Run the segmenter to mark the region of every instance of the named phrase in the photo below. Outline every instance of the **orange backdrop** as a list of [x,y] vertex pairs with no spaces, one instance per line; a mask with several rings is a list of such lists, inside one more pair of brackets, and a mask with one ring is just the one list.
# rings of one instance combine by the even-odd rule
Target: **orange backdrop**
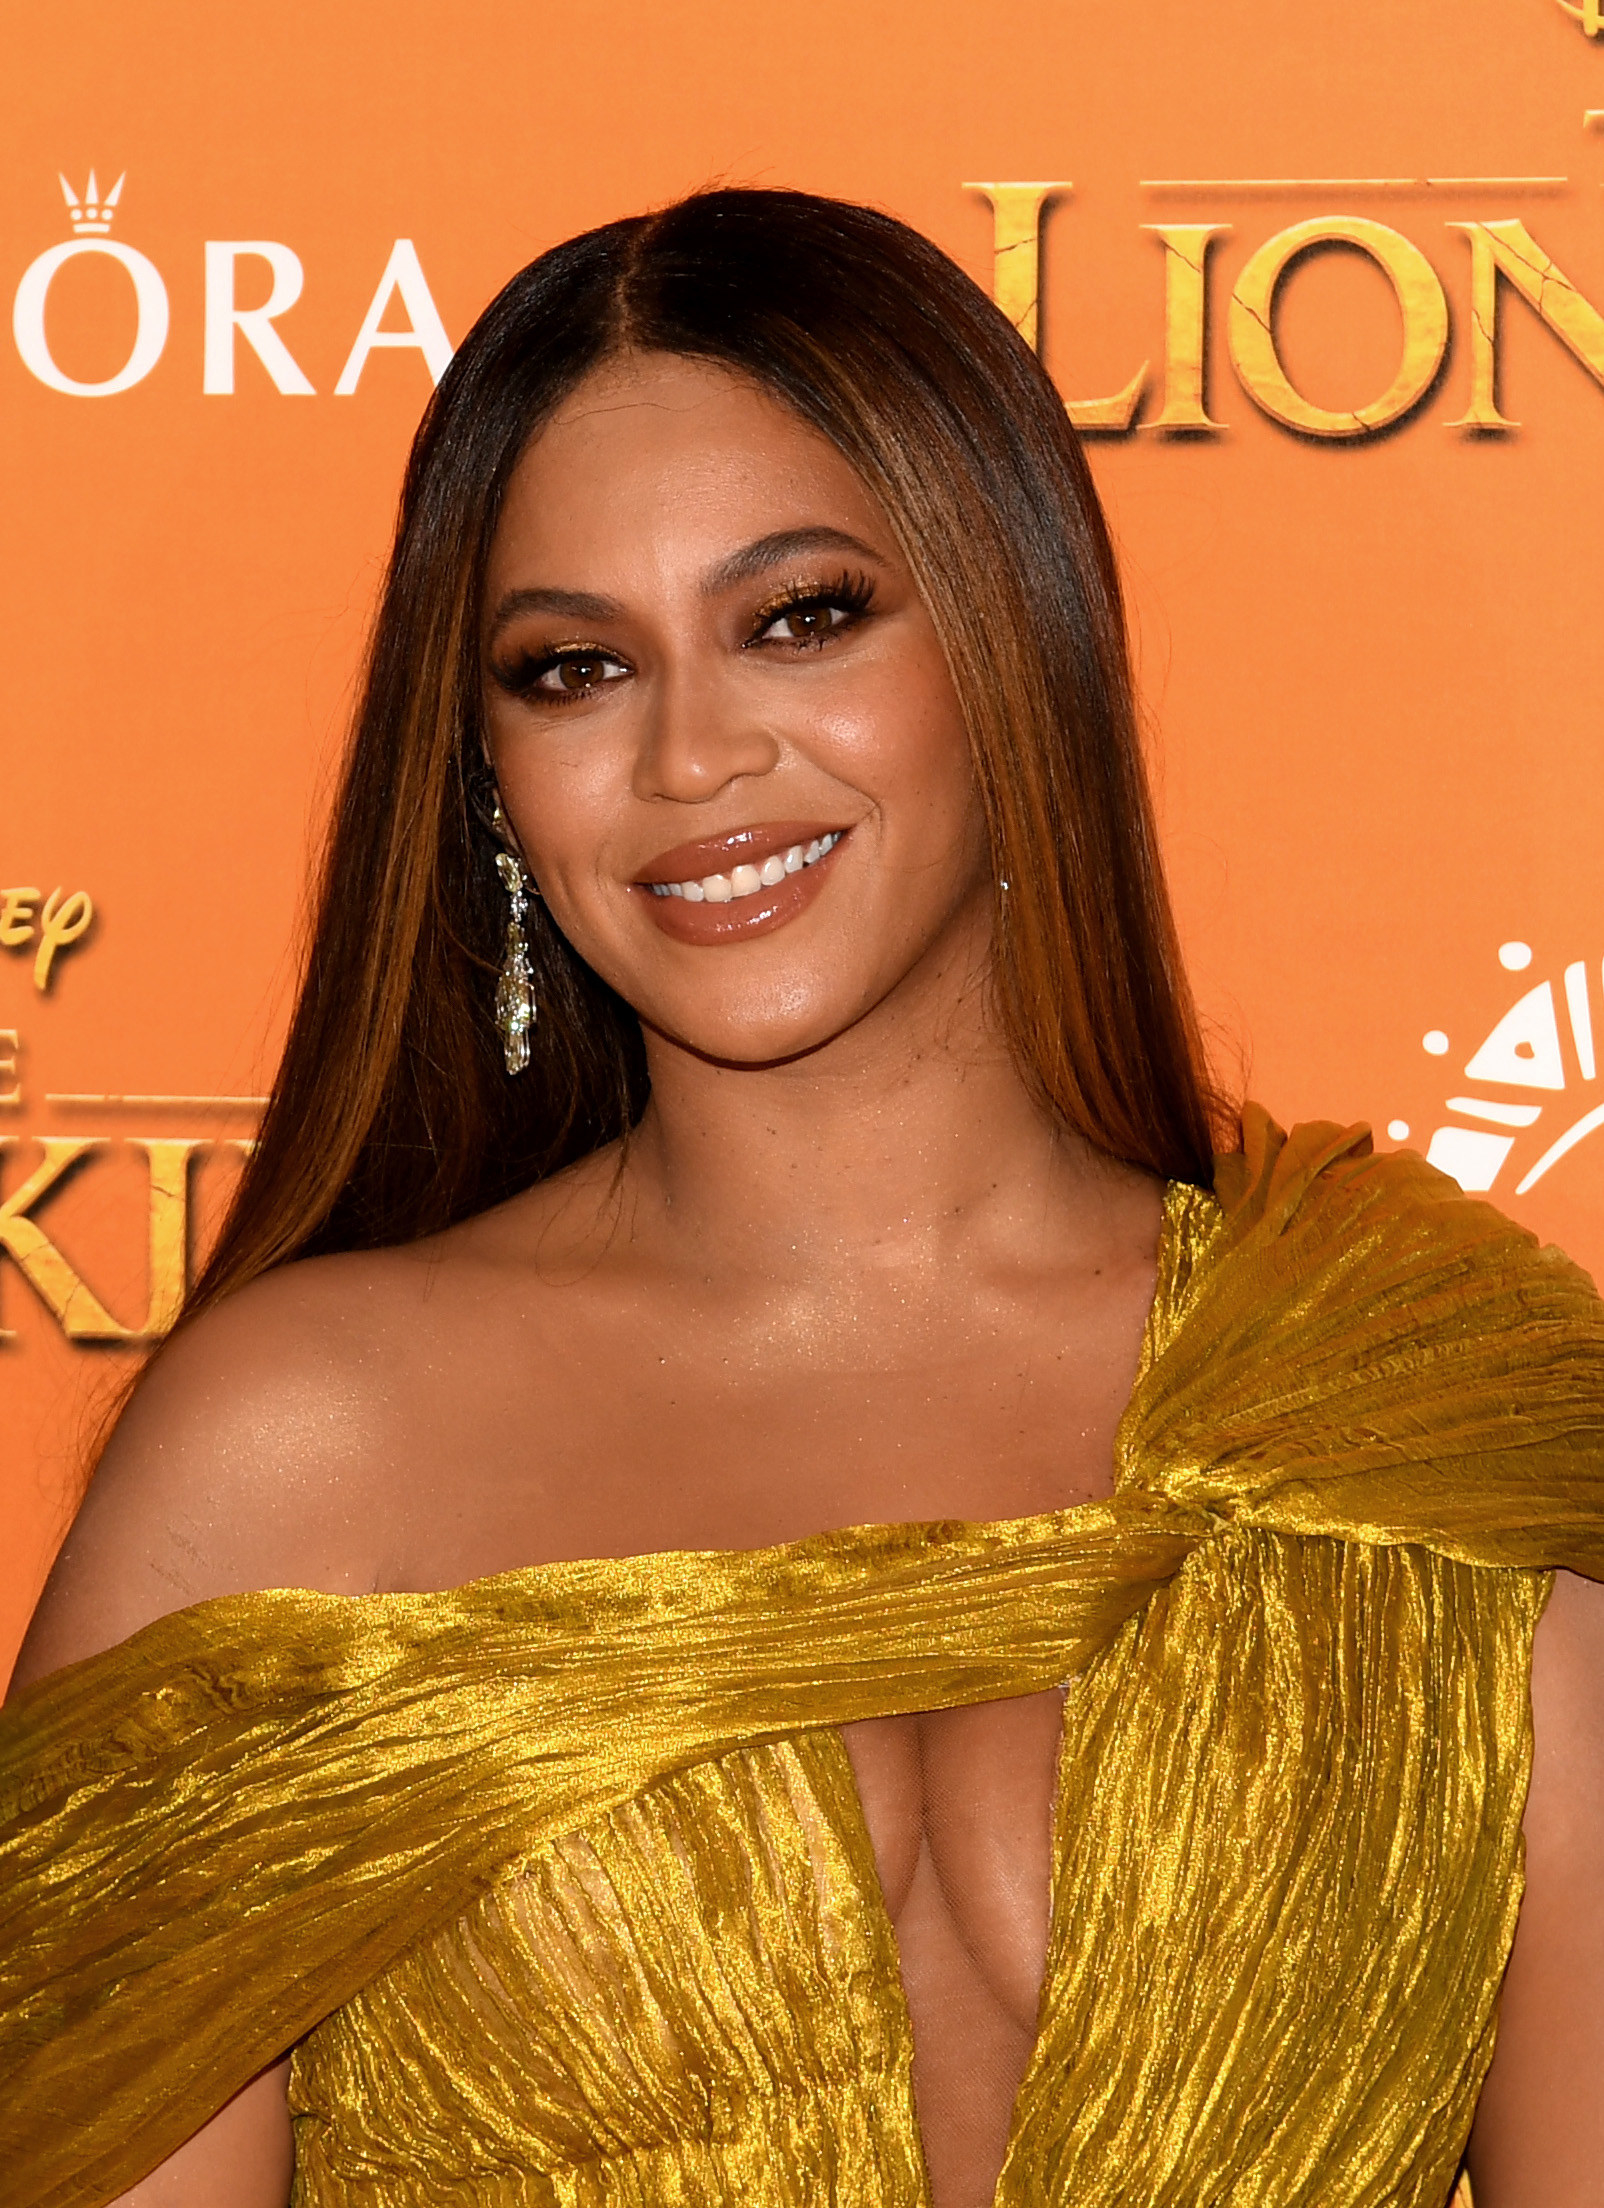
[[3,76],[0,425],[7,504],[0,894],[0,1670],[58,1541],[97,1400],[162,1323],[248,1139],[284,1015],[299,902],[414,420],[450,345],[514,268],[571,232],[712,180],[790,183],[882,203],[930,233],[1027,320],[1082,421],[1127,565],[1171,866],[1200,994],[1225,1060],[1279,1116],[1368,1117],[1381,1140],[1416,1144],[1596,1268],[1604,1250],[1604,918],[1593,883],[1604,823],[1596,728],[1604,645],[1596,548],[1603,454],[1604,48],[1595,0],[1363,0],[1299,11],[1271,1],[827,0],[775,14],[737,0],[353,1],[252,11],[82,0],[71,10],[12,11]]

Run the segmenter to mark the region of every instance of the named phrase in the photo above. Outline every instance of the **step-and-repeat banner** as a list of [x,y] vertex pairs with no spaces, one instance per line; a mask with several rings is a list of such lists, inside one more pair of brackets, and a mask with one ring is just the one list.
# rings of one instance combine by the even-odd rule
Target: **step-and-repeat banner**
[[1223,1067],[1281,1117],[1366,1118],[1597,1268],[1604,1263],[1604,811],[1598,713],[1604,662],[1604,29],[1598,0],[1361,0],[1297,10],[1271,0],[874,0],[763,12],[740,0],[364,0],[253,11],[88,1],[12,15],[0,108],[0,438],[6,487],[0,889],[0,1671],[57,1543],[101,1405],[168,1321],[248,1144],[287,1006],[306,866],[333,771],[410,431],[455,342],[508,274],[562,236],[712,181],[794,184],[886,205],[956,254],[1039,345],[1091,447],[1125,561],[1170,862],[1197,985]]

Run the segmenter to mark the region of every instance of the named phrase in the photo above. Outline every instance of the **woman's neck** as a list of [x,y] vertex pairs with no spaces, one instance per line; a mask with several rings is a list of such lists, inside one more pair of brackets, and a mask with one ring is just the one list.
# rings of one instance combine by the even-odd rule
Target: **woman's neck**
[[987,1007],[983,984],[932,992],[928,1000],[882,1007],[819,1050],[781,1064],[755,1068],[713,1064],[658,1036],[647,1041],[653,1097],[626,1155],[618,1191],[636,1249],[683,1259],[700,1251],[726,1272],[883,1274],[1038,1261],[1045,1245],[1073,1258],[1079,1241],[1100,1239],[1114,1187],[1132,1178],[1054,1123],[1032,1097]]

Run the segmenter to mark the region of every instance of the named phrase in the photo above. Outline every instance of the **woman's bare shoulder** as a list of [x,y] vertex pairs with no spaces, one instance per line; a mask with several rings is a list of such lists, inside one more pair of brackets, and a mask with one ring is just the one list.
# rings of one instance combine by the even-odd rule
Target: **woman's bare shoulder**
[[370,1590],[382,1569],[382,1479],[414,1314],[428,1293],[429,1261],[410,1249],[306,1260],[263,1277],[188,1325],[156,1355],[117,1421],[37,1609],[13,1681],[18,1686],[120,1641],[161,1615],[211,1597],[275,1586],[301,1586],[342,1593]]

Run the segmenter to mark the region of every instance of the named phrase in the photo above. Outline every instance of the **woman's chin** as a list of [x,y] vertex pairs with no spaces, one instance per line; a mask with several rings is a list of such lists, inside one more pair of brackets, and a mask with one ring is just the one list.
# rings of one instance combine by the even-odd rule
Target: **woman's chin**
[[710,1019],[704,1006],[694,1015],[679,1020],[642,1014],[644,1026],[664,1042],[707,1062],[752,1070],[802,1059],[825,1049],[857,1024],[862,1006],[837,1004],[776,1012],[774,1007],[735,1009]]

